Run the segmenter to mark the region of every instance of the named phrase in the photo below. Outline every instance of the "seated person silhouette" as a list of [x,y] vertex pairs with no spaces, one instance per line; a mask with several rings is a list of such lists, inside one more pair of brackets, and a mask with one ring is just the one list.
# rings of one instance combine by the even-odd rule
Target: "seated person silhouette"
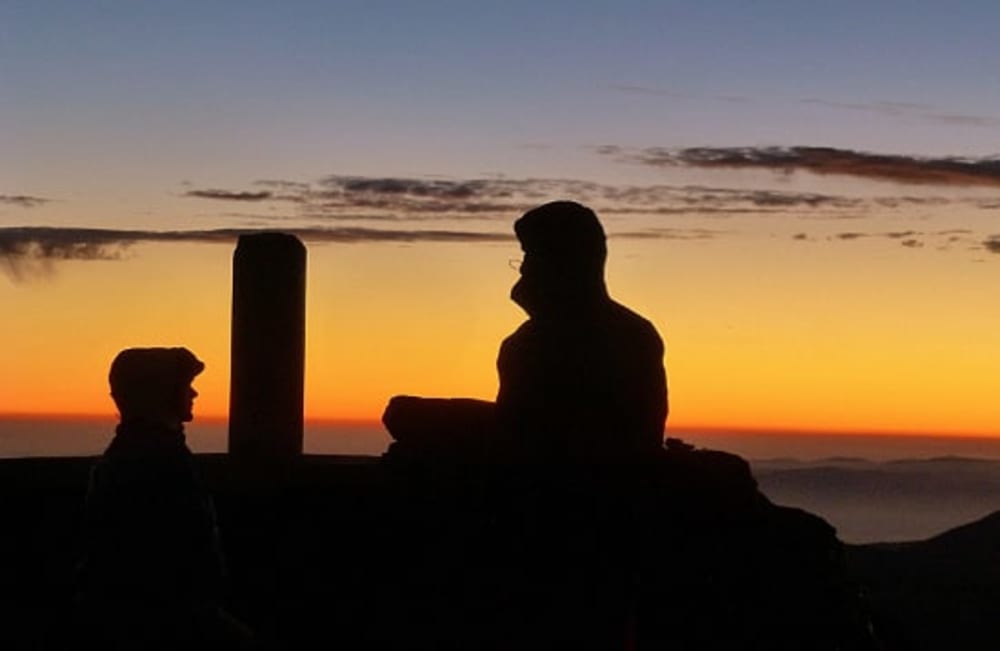
[[635,460],[655,454],[661,447],[668,407],[663,344],[653,324],[610,298],[603,278],[607,251],[604,231],[593,210],[571,201],[555,201],[526,212],[513,226],[524,253],[519,280],[512,289],[510,297],[528,313],[529,319],[502,343],[497,363],[500,387],[495,404],[465,399],[446,401],[397,396],[390,401],[382,420],[399,442],[431,440],[440,448],[451,435],[467,441],[469,427],[484,429],[492,439],[491,450],[498,458],[525,461],[599,463]]
[[513,447],[538,460],[616,461],[654,454],[661,446],[668,408],[663,344],[652,323],[610,298],[603,276],[607,252],[604,231],[593,210],[574,202],[557,200],[527,212],[513,225],[525,255],[520,268],[521,277],[511,290],[511,298],[528,313],[529,319],[502,343],[497,364],[500,384],[496,405],[500,430],[510,438]]
[[198,395],[191,385],[205,365],[185,348],[135,348],[121,351],[112,363],[109,375],[111,393],[121,417],[115,436],[92,470],[85,505],[84,555],[78,578],[83,625],[92,642],[111,648],[157,649],[188,648],[208,642],[226,648],[243,648],[250,634],[219,608],[223,564],[213,505],[197,474],[192,454],[185,442],[184,423],[193,419],[193,400]]

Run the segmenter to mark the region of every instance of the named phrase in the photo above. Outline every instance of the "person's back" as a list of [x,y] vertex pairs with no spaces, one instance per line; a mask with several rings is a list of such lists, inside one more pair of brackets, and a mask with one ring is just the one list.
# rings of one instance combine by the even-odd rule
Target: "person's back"
[[530,319],[503,342],[498,359],[500,386],[497,402],[502,427],[512,431],[524,453],[538,460],[615,461],[654,453],[661,445],[666,414],[666,383],[662,364],[663,344],[654,327],[642,317],[610,299],[599,303],[575,321]]
[[133,424],[121,424],[102,458],[93,468],[85,506],[87,546],[84,585],[88,592],[103,599],[173,603],[215,600],[222,571],[211,501],[196,474],[192,457],[182,434]]

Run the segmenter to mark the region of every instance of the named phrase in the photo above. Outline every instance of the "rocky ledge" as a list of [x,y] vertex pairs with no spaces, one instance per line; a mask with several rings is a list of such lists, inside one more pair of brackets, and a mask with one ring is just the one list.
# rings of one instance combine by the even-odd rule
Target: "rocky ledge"
[[[757,488],[746,461],[728,453],[700,450],[672,439],[659,456],[641,467],[559,469],[475,463],[445,456],[412,455],[398,449],[382,458],[305,456],[283,467],[247,466],[220,454],[197,457],[215,501],[228,564],[228,608],[274,648],[313,648],[318,639],[341,648],[392,649],[634,648],[827,649],[881,649],[860,587],[846,567],[844,548],[827,522],[803,511],[773,505]],[[3,648],[59,648],[72,645],[72,587],[87,474],[93,458],[4,460],[0,463],[5,519],[0,551],[5,598],[3,635],[17,643]]]

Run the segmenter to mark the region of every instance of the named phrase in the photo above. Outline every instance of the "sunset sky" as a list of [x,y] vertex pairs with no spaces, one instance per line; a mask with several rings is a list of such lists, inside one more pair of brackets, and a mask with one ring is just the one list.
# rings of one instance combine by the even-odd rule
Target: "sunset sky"
[[528,208],[551,199],[575,199],[596,209],[609,235],[608,282],[612,295],[653,321],[666,341],[673,428],[1000,435],[1000,51],[996,37],[1000,8],[997,2],[540,2],[86,2],[13,0],[0,8],[0,414],[102,414],[112,412],[105,371],[117,350],[134,345],[187,345],[208,363],[199,383],[198,413],[223,417],[228,403],[230,260],[238,233],[269,228],[298,233],[309,247],[306,413],[310,419],[376,419],[393,393],[493,398],[496,349],[525,316],[506,296],[517,275],[507,262],[521,255],[510,226]]

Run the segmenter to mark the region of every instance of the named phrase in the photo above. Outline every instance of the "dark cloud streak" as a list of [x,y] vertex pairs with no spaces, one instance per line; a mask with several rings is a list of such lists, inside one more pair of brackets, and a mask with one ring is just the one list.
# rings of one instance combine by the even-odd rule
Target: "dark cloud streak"
[[[524,179],[480,178],[454,180],[330,175],[313,184],[282,180],[258,180],[252,185],[263,190],[249,191],[191,189],[189,196],[256,201],[266,205],[270,214],[259,218],[275,222],[301,221],[360,225],[436,222],[470,222],[509,221],[542,202],[559,198],[579,201],[593,207],[599,214],[638,217],[700,217],[718,219],[763,215],[786,215],[803,219],[857,219],[882,209],[903,209],[920,206],[944,206],[965,200],[985,209],[993,207],[997,200],[913,195],[864,197],[774,189],[743,189],[694,185],[616,185],[569,179],[528,178]],[[650,165],[761,166],[786,171],[797,163],[787,157],[775,162],[773,152],[787,150],[705,149],[672,151],[660,148],[630,151],[612,144],[589,148],[594,152],[620,160],[640,159]]]
[[248,202],[265,201],[274,198],[273,192],[268,191],[250,192],[244,191],[231,191],[216,189],[207,189],[203,190],[191,190],[185,193],[184,196],[195,198],[217,200],[240,201]]
[[625,159],[635,163],[656,167],[680,166],[710,169],[757,169],[785,173],[801,171],[819,175],[850,176],[902,184],[954,186],[1000,186],[1000,158],[923,157],[883,154],[827,147],[703,147],[676,149],[651,147],[629,153]]
[[[272,229],[232,229],[161,231],[44,227],[12,227],[0,229],[0,268],[15,282],[51,274],[55,262],[72,260],[93,261],[112,261],[122,259],[127,249],[135,244],[148,243],[234,243],[240,235],[266,231]],[[282,229],[310,243],[341,243],[348,244],[372,242],[397,243],[439,242],[444,243],[484,243],[513,241],[513,236],[507,234],[449,230],[387,230],[353,227],[339,228],[312,228]]]
[[0,194],[0,204],[12,205],[25,208],[34,208],[48,203],[52,200],[41,197],[26,195],[10,195]]
[[714,239],[726,233],[726,231],[700,228],[685,229],[671,228],[654,228],[645,230],[611,233],[608,237],[616,239],[645,239],[676,240],[685,241]]
[[[135,245],[153,243],[201,243],[233,245],[240,235],[270,231],[274,229],[238,228],[162,231],[48,227],[0,227],[0,269],[16,282],[52,274],[55,263],[66,261],[116,261],[124,259],[128,250]],[[437,229],[419,230],[377,229],[358,227],[332,228],[289,228],[281,231],[296,235],[309,244],[332,243],[349,244],[372,243],[514,243],[516,238],[508,233]],[[655,228],[641,231],[608,233],[610,238],[622,239],[707,240],[719,236],[724,231],[696,228],[691,229]]]

